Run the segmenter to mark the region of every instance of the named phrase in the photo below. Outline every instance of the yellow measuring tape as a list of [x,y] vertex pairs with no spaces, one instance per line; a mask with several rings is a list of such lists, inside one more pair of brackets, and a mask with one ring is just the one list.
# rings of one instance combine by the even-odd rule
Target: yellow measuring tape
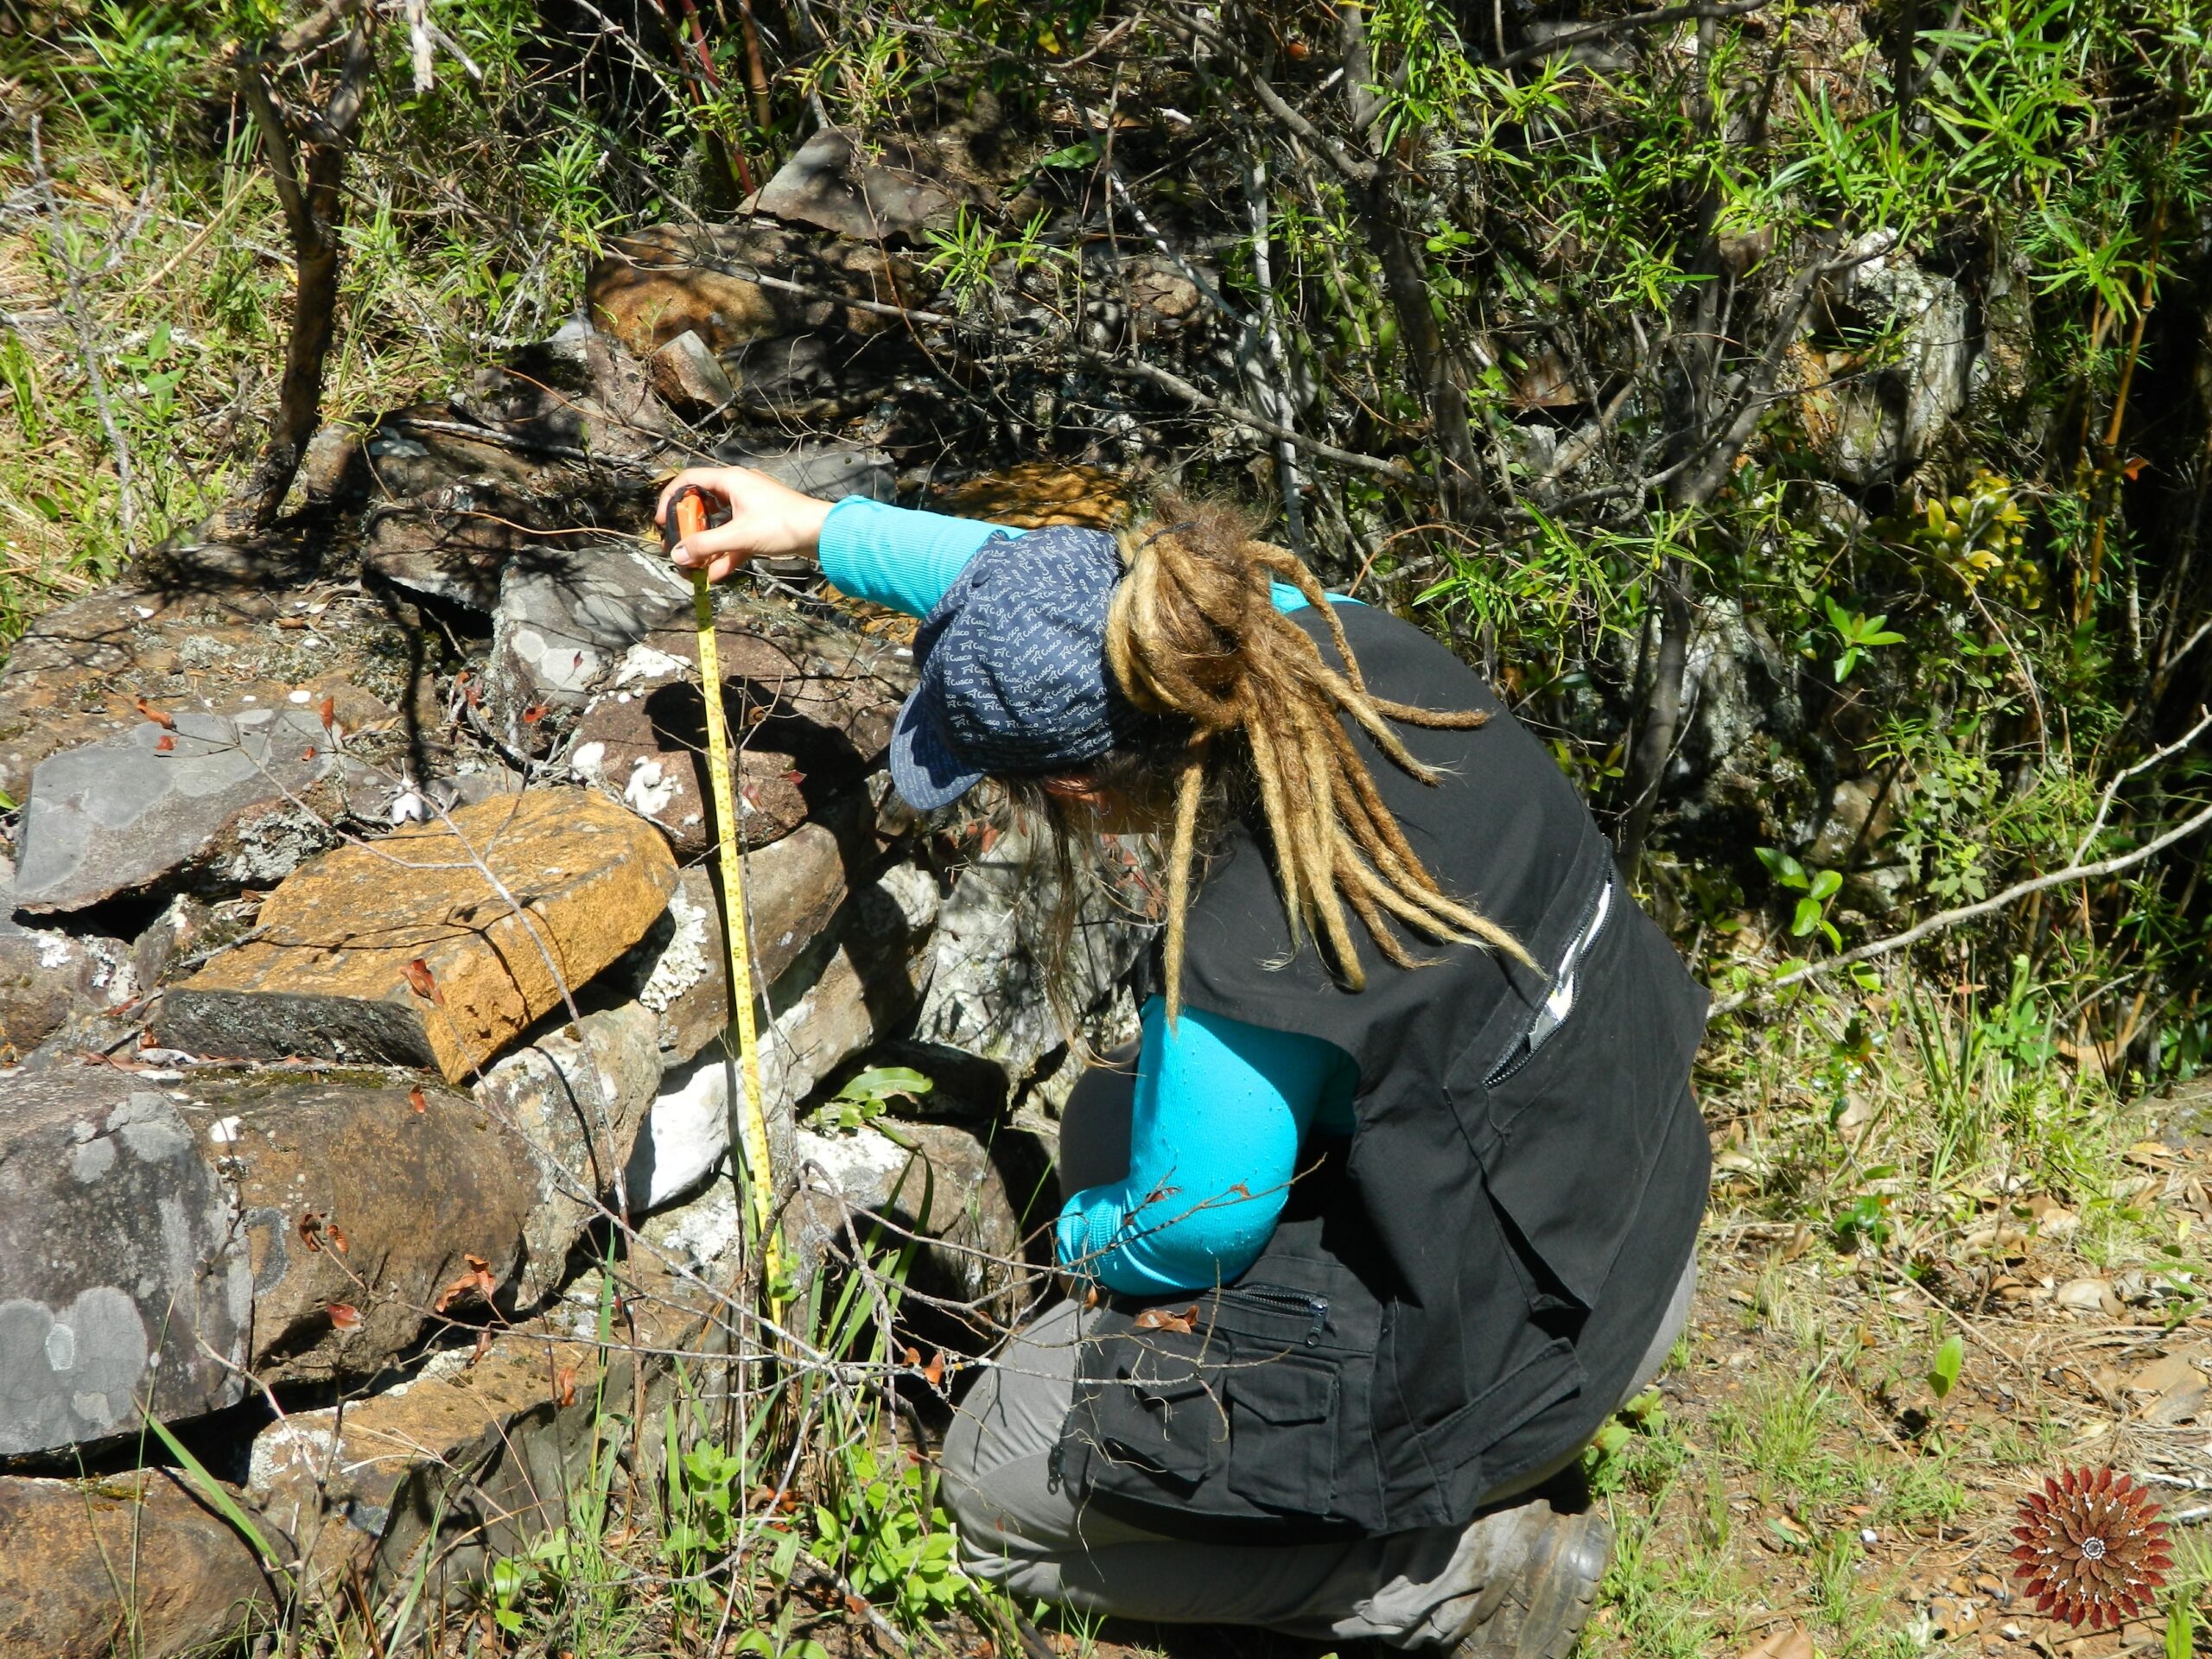
[[[774,1224],[774,1185],[760,1068],[742,875],[741,839],[708,572],[701,569],[692,571],[695,614],[712,800],[718,830],[722,917],[737,1037],[741,1103],[740,1128],[753,1223],[761,1246],[766,1302],[772,1319],[782,1307],[783,1253],[780,1235]],[[671,506],[680,538],[708,527],[703,498],[688,488]]]

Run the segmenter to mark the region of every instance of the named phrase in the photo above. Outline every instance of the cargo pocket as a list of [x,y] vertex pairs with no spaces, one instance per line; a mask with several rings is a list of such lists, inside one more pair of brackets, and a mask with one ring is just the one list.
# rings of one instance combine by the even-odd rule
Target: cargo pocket
[[1288,1513],[1319,1515],[1330,1512],[1336,1473],[1339,1382],[1336,1363],[1298,1356],[1281,1356],[1233,1367],[1224,1378],[1234,1445],[1226,1474],[1230,1489],[1257,1506]]
[[1193,1488],[1224,1465],[1228,1450],[1229,1424],[1224,1404],[1196,1370],[1170,1357],[1147,1353],[1116,1366],[1116,1380],[1099,1389],[1090,1408],[1096,1451],[1109,1463],[1131,1466],[1154,1476]]

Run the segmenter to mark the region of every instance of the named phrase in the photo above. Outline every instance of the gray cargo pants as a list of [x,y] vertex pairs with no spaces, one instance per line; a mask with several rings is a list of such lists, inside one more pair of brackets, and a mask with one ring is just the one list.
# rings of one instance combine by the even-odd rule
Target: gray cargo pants
[[[1090,1612],[1154,1622],[1257,1625],[1318,1640],[1371,1638],[1408,1649],[1453,1640],[1479,1582],[1480,1559],[1465,1529],[1438,1528],[1356,1540],[1275,1547],[1205,1543],[1166,1537],[1079,1504],[1050,1474],[1049,1460],[1070,1408],[1077,1361],[1077,1305],[1063,1302],[1014,1336],[963,1401],[946,1436],[941,1459],[944,1495],[959,1525],[963,1565],[974,1575],[1000,1583],[1020,1598],[1046,1599]],[[1118,1178],[1128,1169],[1128,1078],[1101,1069],[1088,1074],[1063,1120],[1062,1183],[1070,1192]],[[1656,1377],[1688,1319],[1696,1276],[1694,1257],[1685,1268],[1624,1402]],[[1578,1451],[1488,1497],[1486,1507],[1542,1484],[1580,1455]]]

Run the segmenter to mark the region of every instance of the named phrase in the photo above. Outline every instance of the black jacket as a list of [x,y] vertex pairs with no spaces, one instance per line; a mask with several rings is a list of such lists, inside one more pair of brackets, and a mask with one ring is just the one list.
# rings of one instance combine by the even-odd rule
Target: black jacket
[[[1323,1036],[1358,1064],[1355,1135],[1295,1180],[1281,1224],[1254,1268],[1216,1293],[1165,1300],[1166,1320],[1118,1299],[1088,1318],[1076,1397],[1058,1450],[1059,1474],[1082,1498],[1173,1535],[1274,1537],[1373,1533],[1464,1522],[1490,1492],[1569,1452],[1599,1427],[1631,1380],[1692,1249],[1707,1192],[1709,1147],[1688,1083],[1707,1001],[1663,935],[1617,887],[1608,846],[1551,757],[1448,650],[1377,609],[1337,608],[1371,690],[1423,708],[1489,710],[1489,723],[1472,731],[1397,728],[1411,752],[1446,774],[1433,788],[1413,779],[1354,732],[1384,798],[1441,885],[1510,929],[1546,970],[1557,969],[1603,901],[1605,919],[1575,965],[1572,1011],[1552,1031],[1541,1016],[1553,982],[1492,952],[1401,937],[1429,966],[1394,968],[1353,925],[1369,982],[1362,993],[1340,989],[1310,941],[1294,953],[1261,832],[1232,823],[1191,906],[1183,985],[1185,1005],[1265,1027]],[[1325,621],[1310,610],[1297,619],[1331,655]]]

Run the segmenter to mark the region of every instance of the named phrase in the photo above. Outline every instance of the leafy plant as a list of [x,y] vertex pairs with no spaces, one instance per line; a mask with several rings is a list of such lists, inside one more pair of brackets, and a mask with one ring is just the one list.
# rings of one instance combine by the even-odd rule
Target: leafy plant
[[1756,849],[1757,855],[1778,886],[1801,894],[1793,909],[1789,931],[1793,938],[1805,938],[1818,930],[1833,948],[1841,948],[1840,933],[1827,918],[1827,906],[1843,886],[1841,874],[1831,869],[1808,870],[1794,856],[1774,848]]
[[908,1067],[889,1066],[866,1069],[848,1080],[832,1098],[816,1112],[811,1122],[818,1130],[851,1132],[882,1116],[893,1099],[919,1100],[935,1088],[932,1079]]
[[1823,595],[1822,604],[1840,650],[1832,664],[1835,680],[1839,684],[1847,680],[1867,651],[1904,642],[1905,636],[1886,627],[1887,616],[1882,614],[1866,615],[1848,611],[1831,596]]

